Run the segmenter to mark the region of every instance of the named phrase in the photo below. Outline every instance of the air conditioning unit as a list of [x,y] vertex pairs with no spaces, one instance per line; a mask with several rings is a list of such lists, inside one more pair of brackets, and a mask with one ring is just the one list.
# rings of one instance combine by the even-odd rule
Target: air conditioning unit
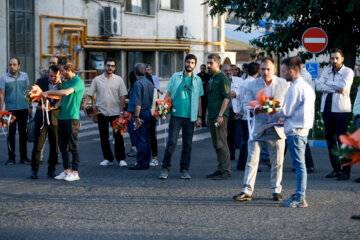
[[103,21],[104,35],[109,36],[116,36],[120,35],[120,8],[118,7],[109,6],[107,7],[103,7],[104,12],[103,15]]
[[183,25],[178,25],[176,31],[177,29],[177,38],[189,38],[189,31],[187,26]]

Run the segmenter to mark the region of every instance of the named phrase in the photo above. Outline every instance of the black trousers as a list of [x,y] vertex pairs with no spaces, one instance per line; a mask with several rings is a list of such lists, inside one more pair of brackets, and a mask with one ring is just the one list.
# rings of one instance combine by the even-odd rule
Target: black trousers
[[28,117],[28,109],[24,109],[22,110],[15,110],[13,111],[9,110],[16,118],[14,122],[10,125],[8,135],[8,155],[11,159],[15,160],[16,155],[15,152],[15,145],[16,125],[18,126],[19,137],[20,153],[21,160],[22,159],[27,159],[27,130],[26,132]]
[[150,134],[151,145],[152,157],[157,157],[158,155],[158,151],[157,136],[156,127],[157,121],[155,117],[153,116],[151,116]]
[[[114,159],[114,155],[113,155],[109,141],[109,126],[113,127],[112,126],[112,122],[119,116],[104,116],[103,114],[99,114],[97,115],[98,119],[98,126],[100,135],[101,147],[104,159],[109,160],[111,163]],[[113,134],[115,142],[115,157],[117,160],[119,162],[126,159],[125,154],[125,149],[123,137],[120,132],[113,133]]]
[[[69,120],[58,120],[58,126],[59,146],[62,156],[64,169],[71,169],[77,172],[80,160],[78,142],[78,134],[81,124],[79,120],[75,119],[71,119]],[[72,154],[72,162],[70,165],[70,153]]]
[[49,146],[50,148],[48,162],[48,171],[54,171],[55,169],[56,164],[58,160],[58,126],[50,125],[44,125],[42,129],[39,129],[43,126],[41,121],[36,121],[35,124],[34,143],[32,153],[32,158],[31,163],[33,171],[34,170],[38,170],[41,158],[41,156],[42,150],[45,144],[46,138],[47,135],[48,137]]
[[202,112],[202,118],[201,116],[202,121],[202,125],[205,126],[206,124],[206,114],[208,103],[208,97],[206,92],[201,98]]
[[[240,145],[242,140],[241,119],[235,119],[235,114],[232,108],[229,108],[229,114],[227,128],[227,141],[229,149],[231,159],[235,159],[235,153],[237,148],[240,149]],[[239,158],[240,160],[240,155]]]
[[236,168],[237,167],[239,169],[244,169],[247,161],[248,153],[248,144],[249,134],[247,120],[240,120],[242,133],[243,138],[241,142],[240,149],[240,153]]
[[339,171],[343,170],[346,174],[350,175],[350,167],[348,166],[342,168],[341,163],[338,158],[331,151],[340,145],[339,136],[343,134],[346,134],[349,115],[349,113],[333,113],[329,108],[325,107],[323,114],[322,113],[324,123],[326,138],[329,154],[330,161],[334,171]]

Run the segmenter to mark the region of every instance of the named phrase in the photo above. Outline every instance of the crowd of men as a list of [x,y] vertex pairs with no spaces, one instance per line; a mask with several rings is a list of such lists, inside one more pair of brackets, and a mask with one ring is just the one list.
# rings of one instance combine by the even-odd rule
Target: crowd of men
[[[271,191],[274,201],[281,201],[284,207],[307,207],[306,197],[307,174],[315,171],[307,138],[310,130],[313,126],[315,109],[315,95],[312,85],[312,80],[299,57],[285,58],[281,63],[281,77],[277,76],[274,60],[266,57],[242,66],[242,72],[236,65],[222,64],[219,54],[210,54],[207,58],[207,63],[200,66],[201,73],[194,74],[197,63],[197,57],[189,53],[184,60],[184,69],[173,74],[167,85],[165,99],[171,99],[172,104],[168,138],[162,161],[159,178],[164,180],[168,178],[173,154],[176,147],[180,131],[182,129],[182,148],[180,160],[180,178],[191,179],[190,171],[192,144],[195,125],[209,128],[213,145],[217,158],[217,169],[205,177],[214,180],[231,180],[230,161],[236,159],[236,149],[240,149],[236,169],[245,171],[241,192],[232,198],[237,201],[251,201],[262,151],[268,152],[271,171]],[[156,101],[161,93],[158,76],[152,74],[152,68],[150,64],[137,63],[129,76],[131,86],[128,91],[123,79],[115,74],[116,62],[113,58],[105,59],[105,72],[94,78],[83,100],[85,89],[84,83],[76,73],[73,63],[65,61],[58,57],[50,57],[49,70],[45,77],[39,79],[35,82],[42,90],[42,101],[38,104],[35,115],[35,134],[31,160],[27,158],[26,127],[28,116],[32,114],[32,104],[25,101],[24,90],[31,88],[27,74],[20,71],[20,60],[14,57],[9,60],[9,71],[0,77],[0,110],[4,110],[4,106],[17,118],[8,131],[8,156],[7,165],[15,164],[15,141],[16,125],[18,126],[21,163],[31,163],[31,178],[36,180],[47,135],[50,148],[48,160],[48,176],[58,180],[75,181],[80,179],[78,170],[80,159],[78,140],[78,134],[80,127],[80,107],[87,114],[88,102],[96,97],[95,107],[92,112],[97,118],[102,153],[104,160],[100,162],[101,166],[113,165],[115,158],[121,167],[127,167],[126,156],[136,156],[136,165],[129,166],[129,170],[145,170],[152,166],[158,166],[156,130],[156,119],[153,115]],[[346,180],[350,178],[350,167],[343,167],[332,151],[339,143],[339,135],[346,133],[349,118],[351,111],[350,91],[354,75],[353,70],[343,65],[344,55],[340,49],[332,49],[330,55],[331,67],[325,69],[319,79],[315,82],[317,91],[322,92],[321,106],[330,161],[334,170],[325,177]],[[284,154],[289,150],[297,180],[295,194],[285,201],[281,195]],[[130,152],[126,155],[123,136],[118,132],[114,132],[114,155],[109,140],[109,127],[116,118],[126,118],[126,111],[132,114],[127,124],[132,147]],[[273,96],[280,106],[273,115],[266,113],[258,106],[254,107],[248,103],[257,100],[257,94],[264,90],[267,97]],[[360,87],[354,104],[353,113],[358,127],[360,127]],[[56,175],[55,167],[58,162],[58,148],[62,156],[64,170]],[[127,95],[130,99],[126,108],[125,102]]]

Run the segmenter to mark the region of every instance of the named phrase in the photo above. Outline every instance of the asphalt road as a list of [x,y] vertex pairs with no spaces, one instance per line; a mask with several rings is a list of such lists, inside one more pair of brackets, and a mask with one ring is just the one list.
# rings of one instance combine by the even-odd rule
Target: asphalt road
[[[67,182],[46,178],[47,164],[41,165],[38,180],[30,180],[30,166],[21,164],[7,166],[0,164],[0,239],[55,239],[83,239],[87,240],[96,239],[218,239],[360,239],[360,221],[349,219],[352,214],[360,215],[360,185],[352,180],[360,176],[360,166],[353,167],[351,180],[342,182],[323,177],[331,171],[326,148],[311,148],[315,164],[315,172],[308,176],[307,200],[310,207],[303,209],[294,209],[284,208],[272,200],[270,189],[270,169],[264,165],[260,165],[262,172],[258,173],[253,200],[249,202],[234,202],[231,197],[240,192],[244,172],[235,170],[236,162],[231,162],[232,180],[216,181],[206,179],[205,175],[214,171],[216,167],[216,159],[207,128],[196,131],[193,146],[192,162],[190,170],[192,180],[181,180],[179,172],[179,157],[182,149],[178,146],[173,158],[173,165],[168,180],[158,180],[161,167],[154,167],[144,171],[133,171],[117,166],[103,167],[99,166],[102,157],[96,125],[86,120],[80,133],[80,151],[81,161],[79,169],[81,180],[76,182]],[[285,162],[283,181],[283,195],[286,199],[293,193],[295,186],[295,173],[291,171],[291,162],[287,155]],[[0,161],[5,162],[7,158],[6,144],[4,136],[0,136]],[[161,160],[164,151],[165,131],[163,126],[159,132],[159,155]],[[130,147],[127,135],[125,139],[127,151]],[[135,163],[135,158],[127,158],[128,163]],[[45,160],[47,159],[48,147],[44,151]],[[63,166],[58,165],[56,170],[61,171]],[[32,144],[29,144],[29,157]]]

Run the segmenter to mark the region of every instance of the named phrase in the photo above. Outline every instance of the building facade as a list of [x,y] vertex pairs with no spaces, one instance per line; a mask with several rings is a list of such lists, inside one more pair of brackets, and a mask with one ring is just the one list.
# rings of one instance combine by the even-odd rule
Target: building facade
[[232,52],[226,52],[224,16],[211,17],[207,6],[202,4],[202,0],[71,0],[7,0],[0,3],[0,13],[5,17],[0,20],[1,38],[1,47],[4,53],[0,57],[1,73],[6,71],[8,59],[13,56],[20,58],[22,71],[26,71],[33,82],[42,72],[47,69],[49,58],[56,55],[73,61],[80,72],[88,71],[84,78],[92,79],[94,71],[101,72],[104,66],[103,62],[106,57],[112,57],[116,59],[117,65],[117,73],[125,79],[137,61],[151,64],[155,74],[159,76],[161,81],[161,88],[165,87],[167,81],[173,72],[183,69],[184,56],[188,53],[194,53],[198,58],[197,72],[201,63],[206,63],[206,56],[212,52],[219,52],[223,59],[227,58],[235,63],[236,54]]

